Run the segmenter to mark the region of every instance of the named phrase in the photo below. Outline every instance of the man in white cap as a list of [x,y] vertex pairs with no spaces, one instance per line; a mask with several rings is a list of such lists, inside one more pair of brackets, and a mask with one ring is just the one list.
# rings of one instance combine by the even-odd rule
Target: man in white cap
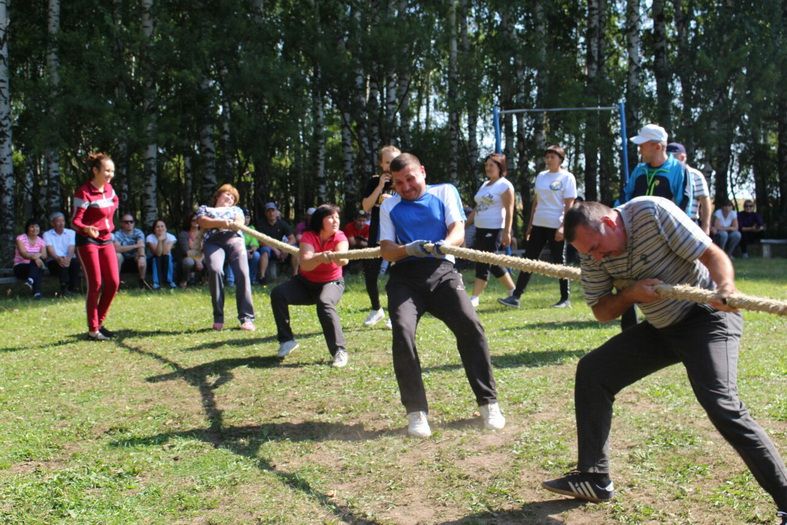
[[664,128],[655,124],[648,124],[639,130],[639,134],[629,139],[638,146],[642,162],[636,166],[625,186],[621,203],[625,203],[635,197],[642,196],[659,196],[671,200],[682,209],[688,213],[693,199],[692,184],[692,179],[684,165],[667,152],[667,145],[668,135]]
[[[657,196],[669,199],[688,214],[691,210],[693,197],[692,184],[692,178],[685,166],[667,152],[667,146],[668,134],[664,128],[656,124],[648,124],[641,128],[638,134],[629,140],[638,145],[642,162],[636,166],[624,188],[621,204],[628,202],[634,197],[647,196]],[[633,306],[623,313],[621,317],[621,327],[623,331],[637,324],[637,315]]]

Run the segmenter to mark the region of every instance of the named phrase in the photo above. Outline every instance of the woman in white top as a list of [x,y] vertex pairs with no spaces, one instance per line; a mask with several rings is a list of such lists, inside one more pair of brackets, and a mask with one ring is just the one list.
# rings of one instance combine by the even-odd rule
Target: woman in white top
[[152,272],[153,290],[161,289],[162,284],[174,289],[177,286],[174,278],[174,267],[172,253],[172,249],[177,241],[176,237],[167,231],[167,227],[165,221],[159,218],[155,220],[152,226],[153,233],[146,236],[146,244],[150,254],[148,264]]
[[[476,227],[473,249],[495,253],[501,245],[505,247],[510,245],[513,218],[514,200],[514,187],[506,177],[507,171],[506,159],[503,154],[493,153],[485,158],[484,167],[487,180],[480,187],[474,198],[476,205],[469,221]],[[478,262],[476,266],[475,280],[471,302],[475,309],[479,303],[479,297],[486,286],[490,270],[510,292],[514,289],[514,283],[506,268]]]
[[713,215],[712,237],[714,242],[726,252],[732,260],[734,251],[741,239],[737,217],[737,213],[732,208],[732,203],[727,200],[722,203],[721,208],[716,210]]
[[[565,264],[565,246],[563,234],[563,220],[565,212],[571,207],[577,195],[575,176],[561,167],[565,157],[565,152],[560,146],[552,145],[547,148],[544,157],[547,170],[540,173],[535,180],[534,198],[529,225],[525,236],[526,242],[525,258],[538,260],[545,245],[549,244],[551,262],[557,264]],[[519,307],[520,299],[530,279],[531,274],[527,272],[520,272],[513,292],[509,297],[498,299],[501,304],[512,307]],[[560,278],[560,300],[552,306],[559,308],[570,307],[568,281]]]

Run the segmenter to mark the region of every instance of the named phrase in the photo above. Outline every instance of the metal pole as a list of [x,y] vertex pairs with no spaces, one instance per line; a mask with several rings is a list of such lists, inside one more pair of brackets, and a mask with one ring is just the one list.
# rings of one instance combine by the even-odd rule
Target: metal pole
[[621,144],[624,180],[623,178],[624,185],[629,180],[629,165],[627,145],[628,142],[625,113],[625,101],[621,100],[618,105],[619,114],[621,125]]
[[501,140],[500,115],[500,110],[498,106],[493,106],[493,121],[495,136],[495,153],[502,153]]

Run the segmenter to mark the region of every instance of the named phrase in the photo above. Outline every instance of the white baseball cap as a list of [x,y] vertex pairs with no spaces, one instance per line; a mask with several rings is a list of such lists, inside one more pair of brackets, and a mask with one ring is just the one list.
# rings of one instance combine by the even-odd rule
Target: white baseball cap
[[639,130],[639,134],[629,139],[629,140],[638,145],[643,143],[652,141],[659,142],[667,142],[668,138],[668,134],[664,128],[656,124],[647,124]]

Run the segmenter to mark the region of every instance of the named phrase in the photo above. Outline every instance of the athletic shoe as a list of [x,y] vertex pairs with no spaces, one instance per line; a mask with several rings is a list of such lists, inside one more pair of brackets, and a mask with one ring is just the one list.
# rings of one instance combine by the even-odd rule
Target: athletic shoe
[[384,310],[381,308],[377,310],[372,310],[367,317],[363,324],[366,326],[372,326],[377,323],[385,317]]
[[216,331],[221,331],[223,328],[223,323],[219,322],[214,322],[212,326],[212,329]]
[[431,430],[427,418],[426,412],[422,411],[415,411],[407,414],[408,424],[408,434],[413,437],[424,438],[431,436]]
[[480,298],[477,296],[471,296],[470,299],[471,304],[475,310],[476,309],[477,309],[480,303]]
[[35,294],[34,292],[33,299],[36,300],[40,300],[42,297],[42,293],[40,292],[36,292]]
[[503,298],[498,298],[498,303],[508,307],[516,308],[520,308],[520,300],[513,295]]
[[278,357],[283,358],[287,356],[300,345],[294,340],[290,340],[288,341],[281,342],[278,351]]
[[606,486],[600,485],[596,475],[573,471],[563,477],[543,482],[542,486],[549,491],[596,503],[604,502],[613,498],[614,492],[614,487],[611,479]]
[[109,337],[106,336],[99,331],[93,332],[88,331],[88,339],[91,340],[96,341],[100,341],[109,340]]
[[28,289],[32,290],[33,288],[34,282],[32,278],[28,277],[24,282],[24,284]]
[[252,321],[245,321],[240,325],[240,329],[246,331],[255,331],[256,327]]
[[497,402],[493,402],[486,405],[480,406],[480,411],[485,429],[490,430],[500,430],[504,428],[506,421]]
[[102,326],[102,327],[99,328],[99,333],[103,334],[106,338],[110,339],[115,337],[115,333],[114,332],[109,330]]
[[348,363],[348,355],[346,351],[341,349],[336,352],[333,359],[332,366],[337,368],[341,368],[345,367]]
[[392,329],[392,322],[390,318],[391,317],[387,318],[385,324],[388,329]]
[[781,525],[787,525],[787,511],[778,511],[776,516],[782,518]]
[[554,308],[570,308],[571,304],[570,300],[566,299],[558,302],[551,306]]

